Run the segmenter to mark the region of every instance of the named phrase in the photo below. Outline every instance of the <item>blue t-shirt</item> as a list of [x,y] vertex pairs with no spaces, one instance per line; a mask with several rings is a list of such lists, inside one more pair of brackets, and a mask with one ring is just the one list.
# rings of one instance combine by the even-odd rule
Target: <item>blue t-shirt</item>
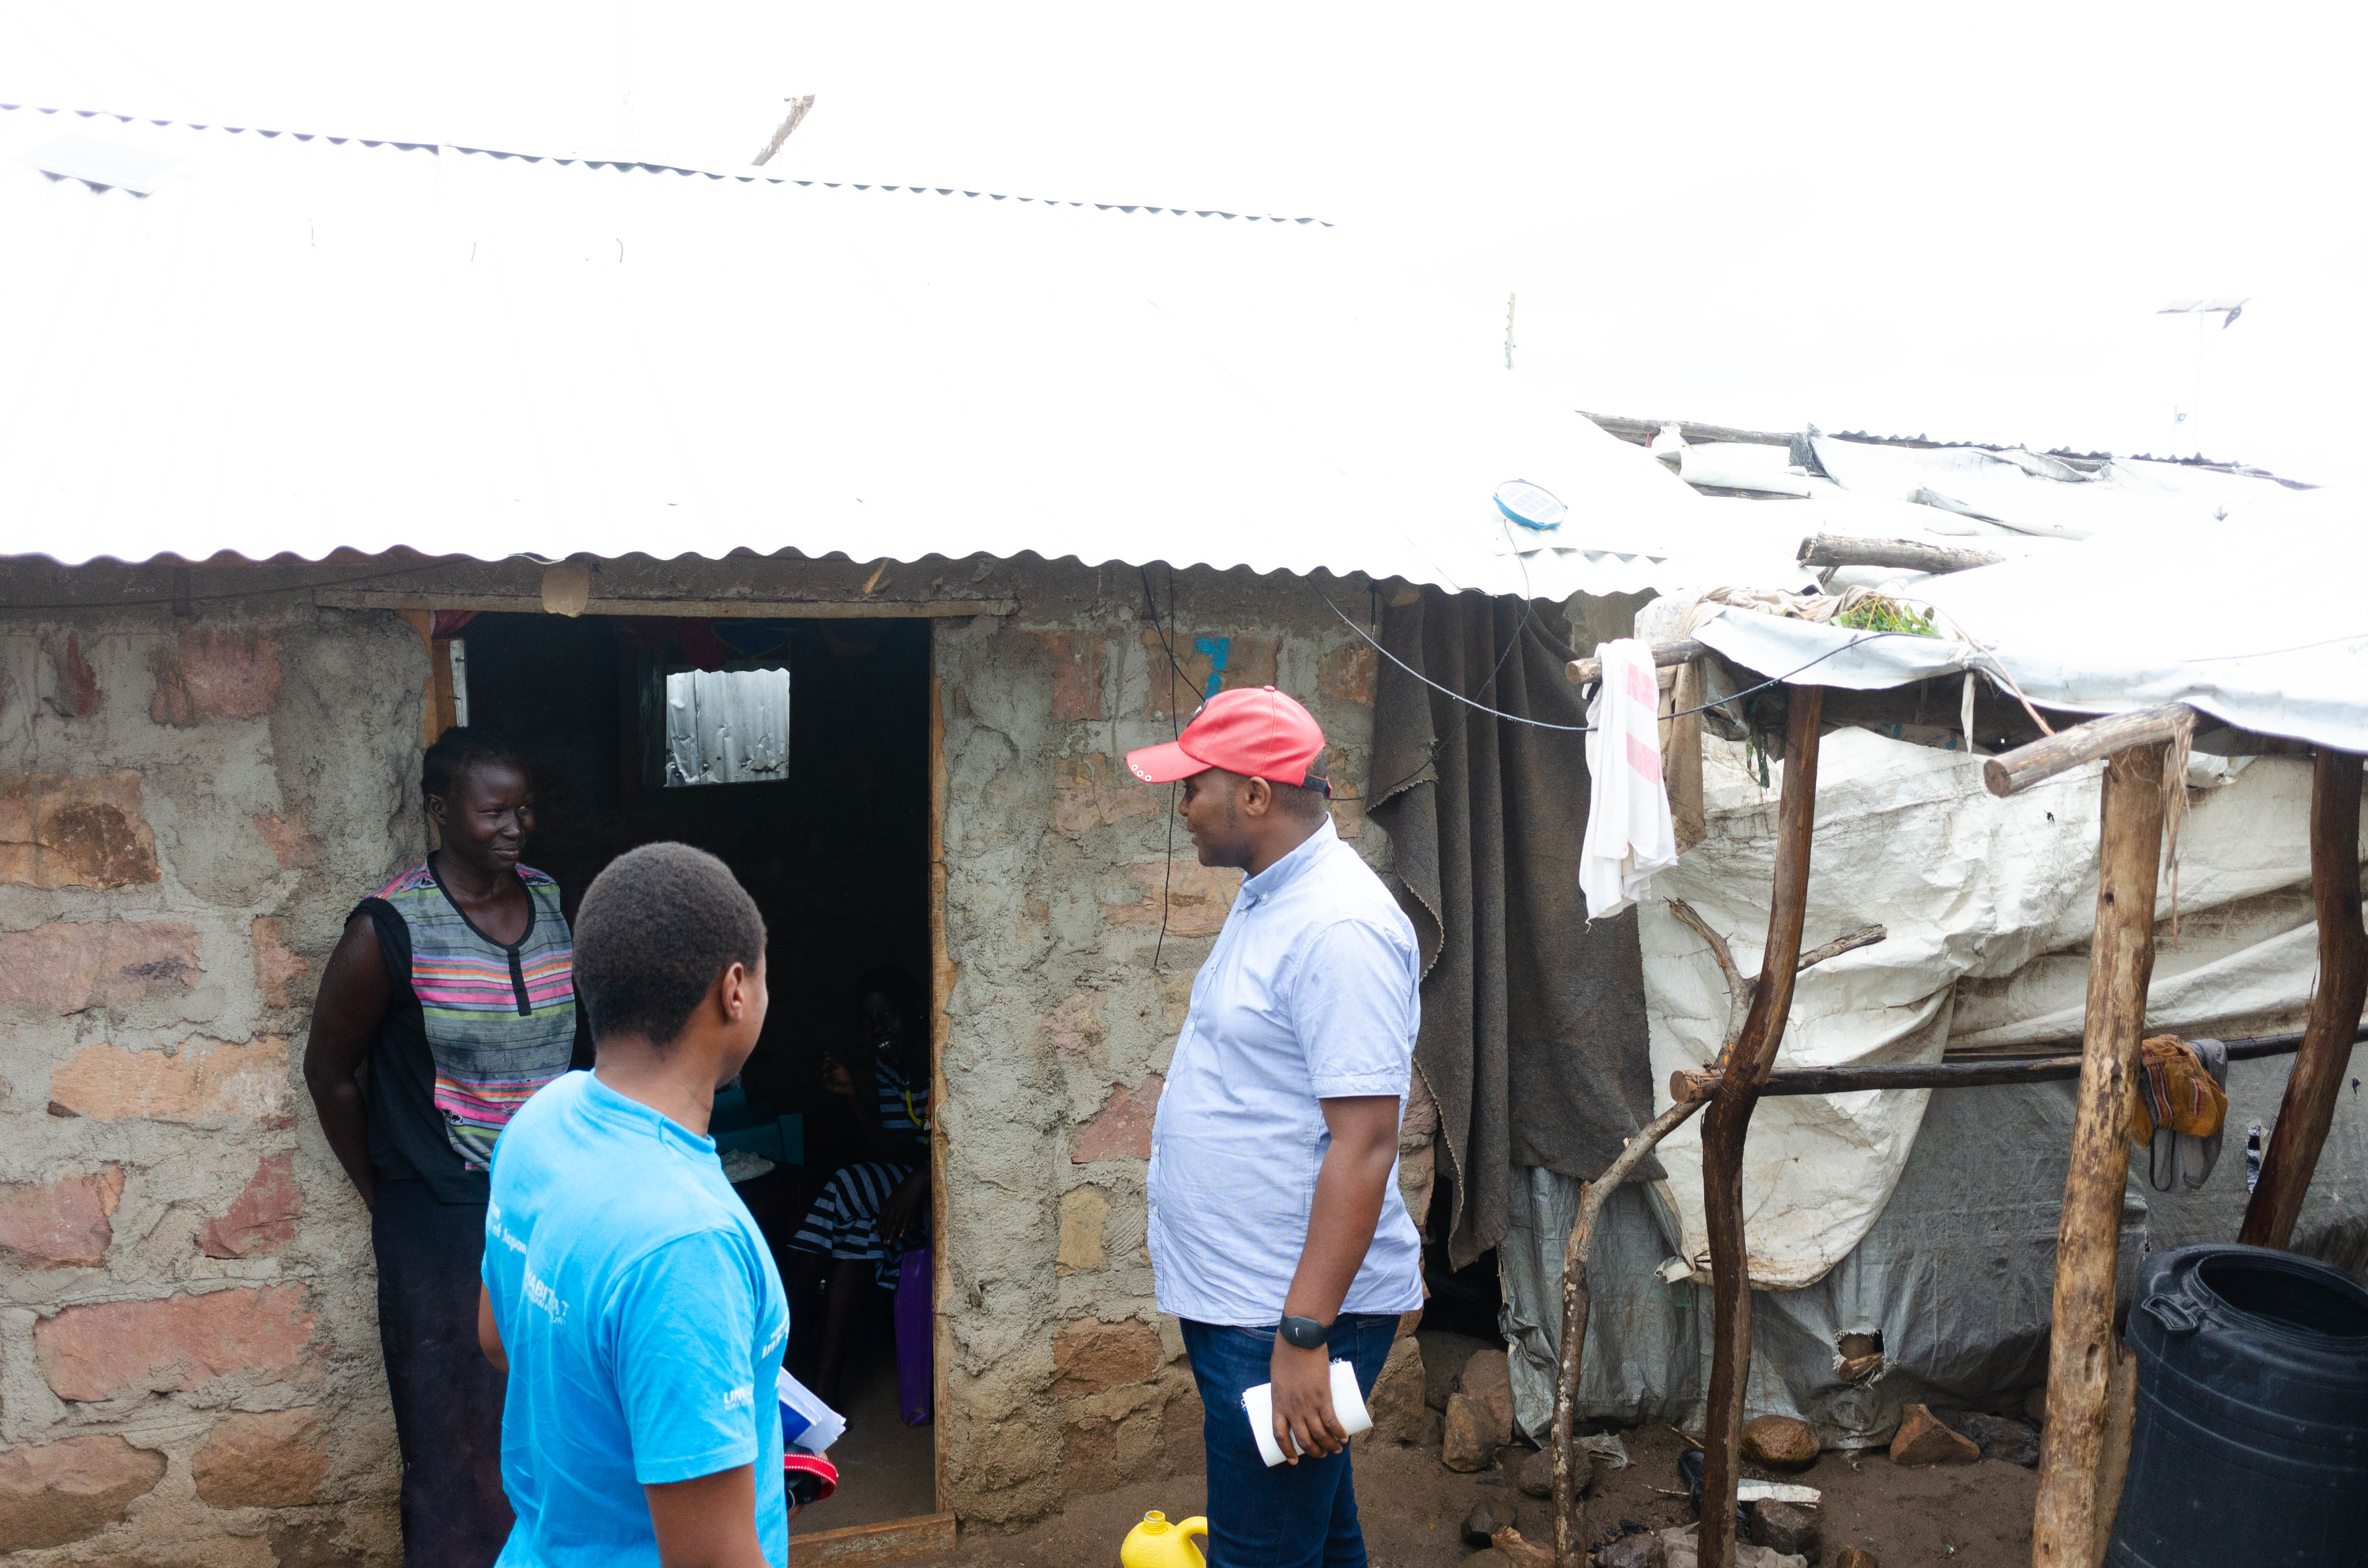
[[786,1568],[788,1546],[781,1431],[774,1393],[790,1314],[768,1245],[723,1175],[713,1142],[599,1083],[590,1072],[570,1072],[536,1093],[507,1124],[494,1152],[483,1276],[509,1363],[501,1448],[505,1488],[518,1517],[497,1568],[655,1568],[660,1559],[643,1485],[688,1480],[754,1463],[757,1536],[768,1562]]

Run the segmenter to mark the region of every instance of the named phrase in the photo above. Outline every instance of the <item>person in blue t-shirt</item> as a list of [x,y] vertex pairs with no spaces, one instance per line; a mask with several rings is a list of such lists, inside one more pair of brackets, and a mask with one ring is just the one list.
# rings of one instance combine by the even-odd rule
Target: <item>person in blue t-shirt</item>
[[790,1324],[784,1291],[765,1238],[724,1178],[708,1127],[714,1090],[735,1075],[755,1047],[767,1010],[764,921],[723,861],[680,844],[658,843],[620,856],[589,885],[575,925],[575,983],[595,1040],[595,1069],[566,1074],[537,1092],[508,1123],[494,1151],[479,1318],[479,1340],[507,1382],[502,1437],[502,1482],[517,1517],[496,1568],[787,1568],[788,1520],[776,1382]]

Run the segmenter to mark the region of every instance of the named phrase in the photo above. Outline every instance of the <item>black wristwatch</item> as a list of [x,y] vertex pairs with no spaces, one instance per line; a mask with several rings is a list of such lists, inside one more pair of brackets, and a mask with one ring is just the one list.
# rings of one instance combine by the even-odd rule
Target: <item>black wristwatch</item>
[[1308,1317],[1287,1315],[1281,1320],[1280,1332],[1282,1338],[1294,1346],[1305,1349],[1321,1348],[1328,1340],[1330,1327]]

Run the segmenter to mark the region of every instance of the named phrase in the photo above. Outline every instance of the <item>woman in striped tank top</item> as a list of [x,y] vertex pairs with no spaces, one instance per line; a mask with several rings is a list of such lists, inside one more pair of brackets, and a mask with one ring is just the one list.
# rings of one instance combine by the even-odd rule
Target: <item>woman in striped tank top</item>
[[324,971],[305,1057],[305,1074],[328,1142],[371,1211],[381,1342],[403,1463],[401,1500],[405,1568],[489,1568],[512,1527],[499,1468],[503,1382],[477,1348],[476,1309],[489,1192],[487,1168],[495,1137],[528,1096],[570,1067],[575,1034],[571,939],[554,881],[519,862],[534,818],[530,780],[515,750],[486,734],[451,728],[423,756],[422,792],[441,846],[360,901]]
[[861,1301],[872,1286],[894,1287],[907,1245],[927,1244],[928,1219],[929,1069],[926,1017],[919,989],[902,971],[890,967],[873,971],[857,983],[858,1028],[873,1058],[870,1096],[860,1095],[854,1074],[834,1057],[825,1057],[825,1088],[844,1101],[864,1158],[834,1171],[788,1246],[800,1256],[792,1312],[810,1318],[814,1298],[827,1281],[813,1388],[825,1403],[837,1409],[846,1354],[858,1324]]

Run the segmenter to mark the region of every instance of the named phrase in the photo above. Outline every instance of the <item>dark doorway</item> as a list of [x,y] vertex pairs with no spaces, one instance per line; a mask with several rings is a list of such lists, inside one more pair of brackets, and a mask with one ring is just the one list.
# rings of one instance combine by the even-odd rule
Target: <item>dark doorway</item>
[[[723,620],[484,614],[464,627],[470,722],[505,734],[526,753],[536,780],[540,824],[527,858],[559,881],[570,917],[593,878],[622,851],[650,842],[676,840],[712,852],[731,866],[768,921],[770,1014],[736,1096],[719,1096],[716,1130],[732,1176],[760,1161],[773,1168],[734,1183],[772,1243],[785,1282],[793,1282],[800,1256],[789,1246],[812,1199],[859,1149],[845,1099],[824,1092],[824,1058],[843,1063],[868,1092],[873,1059],[858,1034],[856,978],[892,965],[927,994],[930,974],[930,622],[905,619]],[[843,1472],[841,1492],[801,1519],[801,1529],[823,1529],[935,1512],[933,1434],[900,1421],[889,1290],[873,1287],[842,1390],[850,1432],[830,1452]],[[704,701],[756,694],[757,704],[701,709],[703,737],[684,715],[694,689]],[[786,735],[773,715],[786,670]],[[701,776],[756,781],[684,782]]]

